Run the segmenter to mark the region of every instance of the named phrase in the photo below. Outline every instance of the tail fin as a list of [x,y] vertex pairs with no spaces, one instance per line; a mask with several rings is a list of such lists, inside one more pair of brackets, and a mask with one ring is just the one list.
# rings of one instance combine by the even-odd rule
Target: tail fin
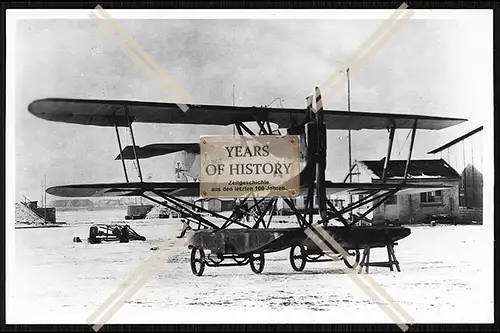
[[180,159],[176,160],[174,169],[176,182],[186,182],[190,180],[199,181],[200,177],[200,155],[199,150],[195,150],[185,149],[182,153]]
[[183,161],[176,161],[175,164],[174,172],[175,176],[175,181],[178,182],[186,182],[187,180],[185,174],[186,170],[185,170]]

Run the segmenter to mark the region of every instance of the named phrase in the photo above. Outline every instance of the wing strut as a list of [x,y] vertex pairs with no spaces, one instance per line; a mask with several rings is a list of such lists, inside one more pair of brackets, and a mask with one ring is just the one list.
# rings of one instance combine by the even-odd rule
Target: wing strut
[[119,148],[120,156],[124,172],[126,182],[128,183],[129,181],[125,163],[122,151],[122,147],[119,133],[118,128],[118,123],[115,116],[113,116],[114,118],[114,125],[117,137],[118,144]]
[[326,127],[324,122],[323,111],[323,107],[321,93],[319,87],[315,87],[316,97],[316,103],[317,141],[316,164],[317,171],[316,176],[316,187],[318,202],[319,212],[322,219],[326,219],[327,215],[326,208],[327,210],[326,197],[325,180],[326,158]]
[[239,135],[242,136],[243,136],[243,133],[241,127],[241,123],[236,123],[235,126],[236,124],[236,128],[237,130]]
[[129,111],[128,106],[124,106],[125,110],[127,123],[130,130],[130,133],[133,146],[133,150],[135,158],[137,165],[140,182],[143,182],[142,174],[139,161],[137,152],[136,148],[135,140],[132,127],[132,123],[130,121]]
[[343,183],[346,183],[347,179],[352,175],[354,170],[356,166],[355,162],[353,165],[352,163],[351,170],[350,168],[349,173],[347,173],[343,181]]
[[414,124],[412,130],[412,135],[410,144],[410,148],[408,156],[407,161],[405,168],[403,184],[407,184],[406,183],[408,172],[408,170],[411,158],[416,133],[417,125],[417,119],[415,119]]
[[[391,196],[396,194],[401,189],[397,188],[395,189],[388,191],[390,192],[385,193],[382,195],[382,199],[376,203],[374,205],[355,220],[353,218],[353,221],[349,224],[352,225],[363,219],[370,213],[380,206],[381,205],[386,202],[386,200],[390,198]],[[352,213],[352,208],[351,211]]]
[[387,169],[391,154],[395,132],[396,126],[395,128],[395,124],[393,124],[390,129],[389,142],[388,147],[387,154],[384,165],[381,182],[384,183],[386,178]]

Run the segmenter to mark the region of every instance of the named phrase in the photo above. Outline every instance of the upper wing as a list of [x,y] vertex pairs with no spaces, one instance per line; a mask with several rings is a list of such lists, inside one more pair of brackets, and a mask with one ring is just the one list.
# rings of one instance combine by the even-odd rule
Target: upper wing
[[[136,151],[139,159],[143,159],[172,153],[184,150],[187,150],[195,152],[199,152],[199,143],[165,143],[163,144],[152,144],[142,147],[136,146]],[[134,153],[133,146],[126,146],[122,151],[122,155],[124,159],[134,159],[135,157]],[[117,160],[121,159],[120,154],[114,159]]]
[[[267,121],[277,124],[282,128],[288,128],[302,123],[306,115],[306,109],[254,107],[241,107],[217,105],[186,105],[189,109],[185,112],[175,103],[146,102],[119,100],[92,100],[49,98],[34,101],[28,106],[29,111],[36,116],[46,120],[96,126],[114,126],[116,121],[117,126],[127,126],[125,109],[127,108],[132,122],[186,124],[221,125],[228,125],[240,122],[261,121]],[[466,119],[436,117],[407,114],[374,113],[366,112],[324,110],[324,120],[328,129],[349,129],[353,130],[370,129],[386,129],[394,125],[399,129],[411,129],[416,119],[418,120],[417,129],[437,130],[463,123]]]

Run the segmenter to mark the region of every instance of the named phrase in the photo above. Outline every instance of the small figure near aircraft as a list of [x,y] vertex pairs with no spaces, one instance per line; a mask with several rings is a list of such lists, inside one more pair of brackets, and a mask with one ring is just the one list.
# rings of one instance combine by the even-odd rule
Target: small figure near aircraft
[[[290,249],[290,264],[295,271],[302,271],[307,263],[342,259],[347,267],[361,267],[380,266],[400,270],[394,247],[398,241],[410,235],[410,229],[399,226],[358,226],[357,222],[366,220],[366,216],[394,195],[432,191],[447,188],[428,184],[411,184],[406,181],[417,130],[439,130],[467,121],[462,119],[406,114],[392,114],[323,110],[320,89],[316,88],[315,96],[309,96],[306,109],[225,106],[219,105],[187,105],[189,109],[185,113],[176,103],[162,103],[127,101],[62,99],[52,98],[35,101],[29,105],[29,112],[45,120],[95,126],[115,127],[120,151],[116,159],[121,159],[124,169],[126,182],[120,183],[105,183],[55,186],[46,190],[48,194],[65,197],[140,196],[178,213],[185,222],[182,237],[190,230],[191,268],[194,275],[201,276],[206,267],[240,266],[249,264],[253,272],[262,273],[265,263],[265,254]],[[281,130],[271,130],[271,125],[276,125],[288,135],[299,138],[300,172],[287,181],[298,181],[300,191],[293,196],[305,196],[305,211],[299,211],[289,195],[257,197],[251,193],[237,202],[233,212],[229,217],[196,205],[182,198],[202,196],[200,192],[200,143],[163,143],[136,147],[132,129],[132,123],[154,123],[235,126],[240,137],[249,136],[256,140],[270,136],[283,137]],[[389,140],[383,175],[380,183],[359,183],[333,182],[325,179],[327,140],[327,130],[364,130],[388,130]],[[184,151],[184,161],[175,165],[176,182],[143,182],[139,160]],[[390,158],[394,136],[396,129],[411,129],[412,133],[404,177],[400,183],[386,183],[386,171]],[[325,252],[305,234],[305,230],[314,224],[323,225],[324,230],[346,250],[350,257],[343,257],[332,249],[337,258]],[[287,228],[270,228],[278,199],[283,200],[296,217],[297,227]],[[327,199],[330,194],[363,194],[360,199],[340,209]],[[134,159],[138,168],[139,182],[129,182],[124,159]],[[387,262],[370,262],[370,249],[387,247],[388,258]],[[129,127],[133,145],[122,150],[118,127]],[[264,155],[266,150],[251,150],[228,147],[230,154]],[[351,214],[357,208],[368,204],[372,206],[362,214]],[[256,135],[247,125],[248,121],[255,123],[260,130]],[[315,209],[320,219],[314,222]],[[209,214],[211,219],[206,218],[200,212]],[[333,221],[342,224],[334,226]]]

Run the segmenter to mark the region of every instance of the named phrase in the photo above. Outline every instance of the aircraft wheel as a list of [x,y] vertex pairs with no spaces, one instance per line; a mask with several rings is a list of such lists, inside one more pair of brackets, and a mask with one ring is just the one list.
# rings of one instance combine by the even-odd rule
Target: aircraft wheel
[[191,253],[191,267],[193,274],[197,276],[201,276],[203,274],[205,267],[205,255],[203,249],[199,248],[193,247]]
[[259,274],[263,271],[265,263],[265,259],[263,251],[259,253],[255,253],[251,255],[250,260],[250,266],[253,272],[257,274]]
[[[359,264],[360,258],[360,253],[359,249],[356,249],[354,253],[347,251],[347,252],[350,256],[347,258],[343,258],[344,264],[349,268],[354,269]],[[354,258],[354,262],[353,264],[353,260]]]
[[306,262],[306,258],[305,249],[302,245],[298,244],[300,245],[295,245],[291,247],[290,254],[290,261],[292,268],[296,271],[301,271],[305,268]]

